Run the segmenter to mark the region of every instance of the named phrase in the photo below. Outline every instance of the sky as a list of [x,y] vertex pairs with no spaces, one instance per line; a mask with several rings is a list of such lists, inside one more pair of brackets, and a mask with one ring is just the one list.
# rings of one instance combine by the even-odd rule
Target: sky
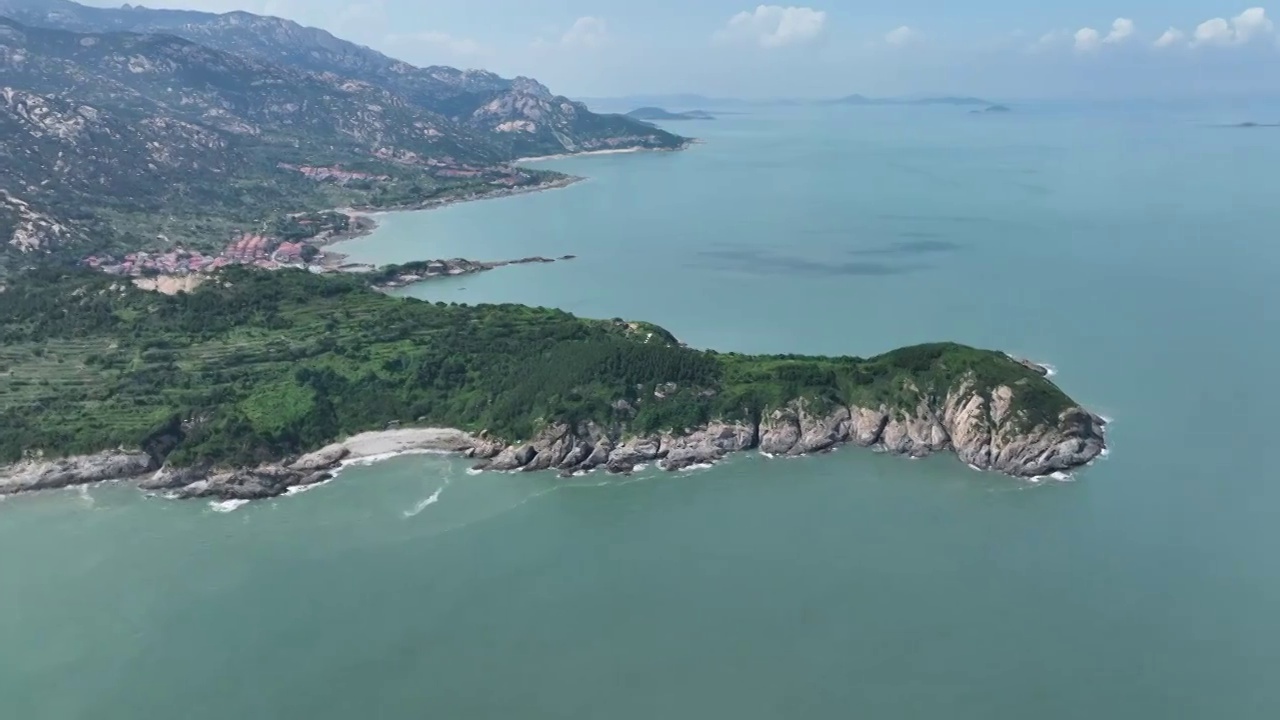
[[[807,4],[755,4],[742,0],[248,0],[148,0],[147,5],[221,12],[239,10],[281,16],[324,29],[417,65],[441,64],[535,77],[559,93],[577,97],[613,97],[635,94],[697,93],[721,98],[824,97],[846,95],[974,94],[1000,98],[1190,98],[1212,96],[1280,95],[1280,37],[1271,12],[1246,0],[817,0]],[[91,5],[120,5],[109,0],[81,0]]]

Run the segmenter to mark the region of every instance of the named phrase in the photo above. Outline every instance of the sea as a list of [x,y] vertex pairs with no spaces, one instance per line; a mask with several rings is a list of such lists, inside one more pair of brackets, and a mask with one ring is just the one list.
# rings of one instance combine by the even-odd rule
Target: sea
[[17,719],[256,718],[654,718],[1249,719],[1280,718],[1280,479],[1274,466],[1280,359],[1280,128],[1230,126],[1280,120],[1275,104],[1015,103],[1010,114],[974,114],[957,107],[758,108],[668,127],[703,140],[684,152],[613,154],[540,163],[588,179],[566,189],[380,217],[378,231],[337,248],[359,263],[457,257],[485,260],[574,254],[576,259],[422,283],[402,293],[433,302],[522,303],[562,308],[582,316],[654,320],[694,347],[743,352],[871,355],[906,344],[947,339],[1005,351],[1050,365],[1061,388],[1110,421],[1110,456],[1072,474],[1035,483],[975,471],[948,455],[912,461],[854,448],[797,460],[741,454],[718,466],[670,474],[647,468],[630,477],[476,473],[458,457],[415,455],[348,467],[333,481],[306,493],[248,504],[164,501],[112,484],[0,500],[0,717]]

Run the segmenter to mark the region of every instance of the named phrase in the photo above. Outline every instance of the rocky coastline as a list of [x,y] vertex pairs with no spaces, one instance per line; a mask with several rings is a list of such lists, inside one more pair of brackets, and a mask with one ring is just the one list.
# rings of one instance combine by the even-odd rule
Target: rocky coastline
[[334,210],[351,218],[352,227],[349,231],[309,241],[322,250],[318,263],[329,271],[342,271],[365,268],[365,264],[347,263],[347,255],[327,248],[337,244],[373,234],[379,226],[377,217],[385,213],[431,210],[461,203],[533,193],[567,187],[587,178],[576,176],[567,176],[532,185],[498,189],[487,193],[428,200],[420,202],[394,206],[374,207],[363,206],[338,208]]
[[555,258],[540,256],[533,256],[513,260],[493,261],[477,261],[460,258],[441,260],[417,261],[410,263],[380,268],[372,265],[350,264],[343,266],[343,271],[352,272],[375,272],[379,278],[372,283],[376,289],[386,291],[402,288],[421,282],[437,278],[474,274],[512,265],[531,264],[545,264],[576,259],[575,255],[567,254]]
[[47,460],[32,458],[0,469],[0,495],[112,481],[131,481],[143,490],[174,499],[252,500],[272,497],[329,480],[347,463],[414,452],[457,453],[476,461],[475,469],[493,471],[554,471],[566,476],[600,470],[616,474],[631,474],[638,466],[652,463],[669,472],[718,462],[731,453],[754,450],[773,456],[798,456],[826,452],[847,444],[912,458],[949,451],[973,468],[1026,479],[1041,477],[1085,466],[1106,453],[1105,419],[1078,407],[1068,408],[1053,422],[1027,427],[1017,408],[1015,389],[1002,385],[987,396],[962,383],[934,402],[921,393],[914,408],[826,406],[801,397],[754,420],[714,422],[684,431],[642,435],[628,434],[623,426],[551,424],[529,441],[516,443],[448,428],[397,428],[364,433],[299,457],[253,467],[233,468],[202,467],[170,468],[162,458],[144,452],[117,449],[93,455]]

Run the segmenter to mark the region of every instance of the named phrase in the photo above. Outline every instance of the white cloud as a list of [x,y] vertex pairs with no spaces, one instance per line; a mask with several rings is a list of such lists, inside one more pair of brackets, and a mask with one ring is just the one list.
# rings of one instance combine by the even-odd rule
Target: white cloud
[[1197,45],[1210,44],[1229,44],[1234,42],[1234,33],[1228,21],[1222,18],[1214,18],[1199,25],[1195,30],[1193,44]]
[[588,16],[584,16],[577,19],[561,38],[561,44],[567,46],[593,48],[597,48],[607,44],[609,37],[607,24],[603,18]]
[[885,35],[884,39],[886,43],[896,46],[904,45],[913,42],[919,38],[919,33],[911,28],[905,25],[892,30]]
[[1274,29],[1273,23],[1266,15],[1265,8],[1255,7],[1246,10],[1240,15],[1234,18],[1232,22],[1238,42],[1244,43],[1256,36],[1270,35]]
[[1133,35],[1135,28],[1135,24],[1131,19],[1123,18],[1118,18],[1113,21],[1111,29],[1105,37],[1097,30],[1090,27],[1081,28],[1074,35],[1074,44],[1077,51],[1088,52],[1096,50],[1104,44],[1121,44]]
[[1108,35],[1103,40],[1104,43],[1113,44],[1121,43],[1133,35],[1135,27],[1134,21],[1126,18],[1118,18],[1113,22],[1112,29]]
[[1074,35],[1074,44],[1077,51],[1086,52],[1097,49],[1101,43],[1101,38],[1099,32],[1092,28],[1087,27],[1079,29]]
[[1266,15],[1265,8],[1255,7],[1246,10],[1229,21],[1223,18],[1214,18],[1201,23],[1194,32],[1192,44],[1197,46],[1202,45],[1238,45],[1247,43],[1254,38],[1273,34],[1274,24]]
[[1054,47],[1069,41],[1073,38],[1073,34],[1069,31],[1065,30],[1055,30],[1044,34],[1026,49],[1030,52],[1038,52],[1048,50]]
[[753,11],[744,11],[732,16],[724,28],[715,33],[713,39],[720,42],[753,42],[764,48],[772,48],[809,42],[817,38],[823,31],[826,20],[825,12],[806,7],[767,5],[760,5]]
[[[611,39],[607,23],[604,19],[592,16],[584,16],[579,18],[564,32],[557,38],[549,40],[542,36],[535,39],[532,44],[533,48],[539,50],[552,50],[559,48],[596,49],[605,46]],[[558,33],[558,29],[550,28],[548,34],[553,36]]]
[[1170,27],[1154,42],[1154,46],[1158,48],[1167,48],[1182,43],[1185,38],[1185,33],[1176,28]]

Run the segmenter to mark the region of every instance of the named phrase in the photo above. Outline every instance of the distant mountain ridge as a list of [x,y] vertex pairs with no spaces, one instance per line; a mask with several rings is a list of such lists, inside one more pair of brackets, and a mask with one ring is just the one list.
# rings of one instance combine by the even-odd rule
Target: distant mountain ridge
[[289,20],[240,12],[219,14],[182,10],[155,10],[141,7],[101,8],[85,6],[68,0],[0,0],[0,16],[10,17],[26,25],[86,33],[107,32],[162,33],[175,35],[208,47],[284,67],[362,81],[401,95],[404,100],[486,135],[497,152],[509,158],[624,147],[679,147],[681,139],[621,117],[591,113],[584,105],[556,95],[538,81],[524,77],[505,79],[489,72],[437,66],[420,68],[336,37],[327,31],[306,27]]
[[63,0],[0,0],[0,251],[10,254],[125,250],[178,243],[209,250],[226,244],[231,233],[250,231],[290,213],[343,206],[402,207],[558,180],[554,173],[513,168],[508,163],[522,157],[614,148],[681,148],[684,139],[649,124],[617,115],[598,115],[527,78],[503,79],[489,72],[437,67],[420,69],[291,21],[248,14],[90,8]]

